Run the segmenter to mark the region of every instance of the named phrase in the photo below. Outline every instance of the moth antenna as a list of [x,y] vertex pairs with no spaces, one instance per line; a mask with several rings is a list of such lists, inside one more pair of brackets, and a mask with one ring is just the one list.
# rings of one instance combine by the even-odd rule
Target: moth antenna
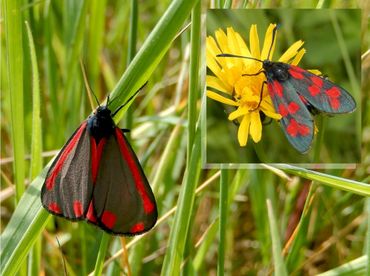
[[[113,117],[125,106],[142,90],[146,85],[148,83],[146,82],[129,98],[129,99],[114,112],[111,116]],[[111,103],[112,103],[116,98],[111,101]]]
[[93,95],[95,99],[98,106],[100,107],[100,104],[95,94],[92,90],[89,84],[86,73],[84,64],[81,58],[80,57],[80,62],[81,70],[83,75],[84,81],[85,86],[87,90],[90,103],[90,104],[93,110],[94,109],[94,105],[93,102],[91,95]]
[[239,55],[230,54],[224,53],[226,54],[219,54],[215,56],[220,57],[228,57],[241,58],[254,60],[259,62],[263,63],[263,61],[252,57],[248,57]]
[[270,60],[270,56],[272,49],[272,48],[274,44],[277,30],[277,26],[275,26],[274,30],[273,28],[272,39],[272,43],[271,43],[267,58],[267,60]]

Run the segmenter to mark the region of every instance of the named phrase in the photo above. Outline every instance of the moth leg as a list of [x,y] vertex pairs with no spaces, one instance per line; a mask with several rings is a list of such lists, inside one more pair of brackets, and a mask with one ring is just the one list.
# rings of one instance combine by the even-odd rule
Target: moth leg
[[258,105],[254,109],[248,110],[251,111],[255,111],[260,107],[262,100],[263,97],[262,96],[264,85],[268,84],[267,83],[267,81],[263,81],[260,92],[260,97]]

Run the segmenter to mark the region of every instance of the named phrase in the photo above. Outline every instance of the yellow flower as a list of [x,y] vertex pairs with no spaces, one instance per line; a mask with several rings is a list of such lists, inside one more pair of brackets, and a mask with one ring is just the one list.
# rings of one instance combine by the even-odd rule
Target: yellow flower
[[[238,131],[238,139],[240,146],[246,146],[249,134],[255,143],[261,141],[262,131],[262,125],[260,116],[260,112],[264,113],[267,117],[278,120],[281,119],[281,115],[276,113],[266,85],[263,86],[263,91],[261,92],[262,85],[266,78],[264,74],[258,74],[254,76],[245,76],[245,74],[256,74],[262,70],[262,63],[254,60],[234,57],[217,57],[220,53],[251,57],[260,60],[272,59],[276,38],[276,34],[273,38],[273,31],[277,24],[270,24],[266,32],[262,50],[260,48],[259,39],[256,25],[252,25],[250,29],[250,43],[248,48],[245,42],[239,33],[235,32],[231,27],[227,28],[226,34],[221,28],[215,32],[215,38],[208,36],[206,40],[206,56],[207,66],[213,74],[206,77],[207,87],[207,96],[212,99],[227,105],[235,106],[236,110],[230,113],[228,117],[229,121],[238,120],[240,124]],[[280,57],[278,61],[297,65],[306,51],[302,48],[303,42],[299,40],[289,47],[289,49]]]

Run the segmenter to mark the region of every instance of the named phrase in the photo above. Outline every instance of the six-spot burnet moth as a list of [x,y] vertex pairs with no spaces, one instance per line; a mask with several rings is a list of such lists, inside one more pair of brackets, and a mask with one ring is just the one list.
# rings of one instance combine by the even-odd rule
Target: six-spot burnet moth
[[85,220],[112,234],[123,235],[136,235],[147,231],[155,225],[157,218],[157,209],[155,199],[147,179],[134,152],[124,134],[129,130],[119,128],[114,124],[113,118],[121,108],[127,104],[141,89],[141,87],[127,102],[112,113],[109,107],[109,97],[105,106],[98,106],[94,113],[80,125],[62,149],[50,167],[41,191],[41,199],[43,207],[52,214],[74,221]]
[[280,123],[288,140],[298,152],[305,153],[310,149],[314,134],[314,121],[312,115],[319,113],[335,114],[348,113],[355,110],[356,104],[352,96],[344,89],[333,83],[327,79],[316,75],[299,67],[286,63],[270,61],[270,55],[276,35],[277,27],[273,31],[272,42],[268,54],[268,59],[262,61],[256,58],[225,53],[217,55],[219,57],[233,57],[249,59],[262,63],[262,70],[253,74],[245,74],[242,76],[255,76],[263,72],[266,77],[266,81],[262,85],[261,94],[266,83],[275,109],[282,117]]

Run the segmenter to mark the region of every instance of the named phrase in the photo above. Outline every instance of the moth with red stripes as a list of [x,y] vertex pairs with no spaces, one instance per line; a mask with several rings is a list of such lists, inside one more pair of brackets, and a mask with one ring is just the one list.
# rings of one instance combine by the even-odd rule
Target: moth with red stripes
[[287,63],[279,62],[274,62],[269,60],[272,47],[275,39],[277,28],[273,30],[272,42],[268,54],[268,59],[262,61],[258,59],[251,57],[228,54],[219,54],[218,57],[233,57],[249,59],[262,63],[262,69],[258,72],[254,74],[245,74],[242,76],[254,76],[264,72],[266,79],[261,88],[261,101],[262,97],[263,86],[266,84],[275,109],[282,117],[280,123],[287,138],[291,145],[301,153],[307,152],[310,148],[313,140],[314,132],[314,121],[312,116],[318,113],[335,114],[348,113],[354,111],[356,107],[355,99],[346,90],[327,79],[314,74],[299,67]]
[[118,128],[112,119],[124,105],[118,108],[113,114],[109,108],[110,101],[108,96],[107,105],[99,106],[91,116],[81,124],[60,152],[50,167],[41,191],[41,199],[43,207],[52,214],[74,221],[84,220],[95,225],[109,233],[119,235],[134,235],[141,234],[149,230],[155,225],[157,218],[157,210],[155,198],[146,177],[134,152],[124,134],[128,130]]

